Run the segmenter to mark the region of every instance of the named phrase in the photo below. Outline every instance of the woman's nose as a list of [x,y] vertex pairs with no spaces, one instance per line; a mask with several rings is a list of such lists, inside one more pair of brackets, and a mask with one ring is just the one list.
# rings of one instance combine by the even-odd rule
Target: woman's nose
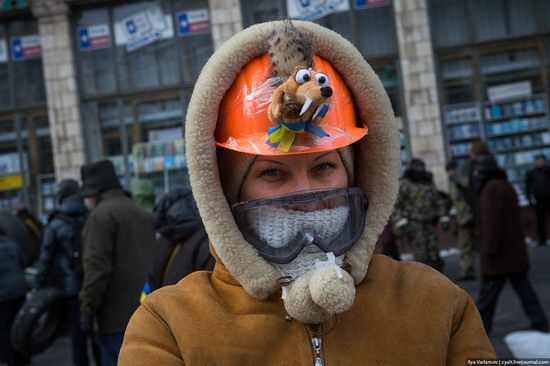
[[308,174],[300,174],[296,176],[295,175],[295,179],[293,179],[291,183],[293,190],[297,192],[298,191],[310,190],[314,188],[314,185],[311,179]]

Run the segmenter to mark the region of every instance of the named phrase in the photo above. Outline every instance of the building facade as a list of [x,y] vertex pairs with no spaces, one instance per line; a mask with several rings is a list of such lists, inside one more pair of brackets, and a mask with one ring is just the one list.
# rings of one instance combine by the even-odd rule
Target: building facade
[[81,164],[107,157],[113,161],[124,185],[128,188],[131,178],[153,179],[159,193],[174,188],[186,179],[183,121],[194,83],[202,67],[214,50],[235,33],[255,23],[280,18],[307,18],[336,31],[355,44],[379,76],[390,97],[402,138],[402,160],[406,163],[412,156],[423,158],[434,173],[437,185],[444,190],[446,186],[445,163],[452,159],[466,159],[470,141],[480,138],[487,142],[521,194],[525,170],[531,166],[533,155],[543,152],[550,156],[550,125],[548,115],[550,88],[550,2],[542,0],[339,0],[309,1],[287,0],[132,0],[124,1],[78,0],[0,0],[0,207],[30,206],[41,215],[53,209],[53,182],[66,177],[78,178]]

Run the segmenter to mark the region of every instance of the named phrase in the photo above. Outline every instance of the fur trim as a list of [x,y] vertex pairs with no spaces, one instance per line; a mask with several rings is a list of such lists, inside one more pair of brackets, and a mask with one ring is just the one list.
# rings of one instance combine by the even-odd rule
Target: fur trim
[[[276,282],[278,275],[274,268],[259,256],[254,248],[245,241],[234,220],[222,189],[218,172],[214,134],[221,100],[243,66],[255,57],[268,52],[268,36],[277,28],[284,26],[284,22],[279,21],[254,25],[231,38],[213,55],[204,67],[197,81],[190,103],[186,121],[186,146],[191,184],[204,225],[215,250],[227,268],[250,295],[263,300],[271,293],[277,291]],[[389,99],[379,79],[354,46],[336,33],[312,22],[292,21],[296,28],[309,34],[316,54],[330,62],[341,75],[353,93],[360,117],[369,128],[369,134],[355,144],[355,183],[364,190],[370,201],[364,233],[355,247],[346,254],[346,261],[351,265],[351,275],[357,285],[363,280],[376,242],[392,211],[397,192],[400,161],[399,136]]]

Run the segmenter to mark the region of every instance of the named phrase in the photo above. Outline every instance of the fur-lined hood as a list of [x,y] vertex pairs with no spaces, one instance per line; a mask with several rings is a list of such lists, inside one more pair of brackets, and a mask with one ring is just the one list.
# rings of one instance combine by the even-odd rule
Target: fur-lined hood
[[[273,30],[285,26],[283,20],[255,25],[239,33],[230,39],[212,56],[204,67],[196,83],[186,118],[186,149],[191,185],[198,208],[210,240],[219,258],[249,294],[258,299],[264,299],[279,289],[276,284],[279,274],[273,266],[260,257],[255,249],[245,241],[234,220],[222,188],[218,171],[214,134],[218,117],[218,108],[224,96],[243,66],[256,57],[266,53],[269,47],[267,39]],[[346,255],[346,261],[355,284],[360,283],[365,277],[375,244],[391,213],[397,193],[400,161],[399,148],[399,137],[389,99],[378,77],[353,45],[336,33],[314,23],[298,21],[292,21],[295,27],[310,34],[315,54],[328,61],[341,75],[353,94],[360,118],[369,129],[369,134],[355,144],[355,186],[361,187],[368,197],[370,204],[367,214],[365,229],[359,242]]]

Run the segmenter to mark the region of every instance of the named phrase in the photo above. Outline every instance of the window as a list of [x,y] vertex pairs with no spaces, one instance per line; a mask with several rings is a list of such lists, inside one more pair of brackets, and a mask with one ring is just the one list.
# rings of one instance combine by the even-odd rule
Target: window
[[471,102],[475,100],[473,82],[473,71],[471,59],[468,57],[460,58],[441,61],[441,74],[443,86],[443,104],[446,105]]
[[[167,87],[178,87],[182,81],[188,87],[192,86],[204,64],[213,52],[212,34],[208,31],[187,36],[180,35],[177,28],[176,17],[183,12],[197,10],[208,10],[207,0],[196,0],[183,2],[172,0],[142,0],[136,2],[108,7],[81,10],[77,14],[75,23],[76,45],[82,95],[87,96],[109,95],[115,93],[132,93],[136,91],[156,90]],[[148,10],[159,11],[163,15],[155,20],[161,29],[159,38],[140,47],[128,48],[128,38],[123,21]],[[99,45],[83,47],[81,42],[83,33],[87,36],[92,32],[101,32],[104,36]]]
[[[112,93],[116,91],[116,80],[113,61],[113,50],[111,46],[112,38],[108,9],[94,9],[82,11],[77,18],[76,22],[77,32],[76,36],[80,37],[77,41],[77,57],[79,61],[81,84],[81,90],[84,95],[98,95]],[[85,50],[80,43],[82,41],[81,37],[89,37],[88,32],[93,29],[97,32],[103,32],[103,37],[98,42],[95,47]]]
[[[542,81],[540,75],[539,58],[537,49],[529,49],[525,50],[519,50],[481,55],[480,59],[481,67],[481,72],[486,88],[496,85],[524,81],[529,81],[531,85],[533,93],[539,93],[543,91]],[[484,97],[488,99],[487,93]]]
[[[114,6],[113,11],[113,19],[115,26],[116,60],[121,91],[149,88],[155,88],[180,82],[177,66],[176,49],[174,45],[174,30],[173,21],[168,8],[167,1],[141,1],[136,3]],[[153,7],[161,7],[165,29],[159,39],[145,46],[132,50],[128,50],[123,28],[123,21],[127,18]]]
[[356,23],[358,28],[357,33],[358,39],[354,43],[365,57],[370,58],[392,55],[397,55],[398,51],[397,46],[397,35],[396,35],[394,18],[392,6],[383,6],[369,9],[355,10]]
[[434,47],[446,47],[465,44],[469,43],[471,39],[469,27],[467,7],[467,1],[445,0],[431,0],[430,5],[430,17],[432,20],[432,35]]
[[284,19],[286,16],[286,0],[241,0],[241,8],[244,27],[248,27],[254,24],[279,19]]

